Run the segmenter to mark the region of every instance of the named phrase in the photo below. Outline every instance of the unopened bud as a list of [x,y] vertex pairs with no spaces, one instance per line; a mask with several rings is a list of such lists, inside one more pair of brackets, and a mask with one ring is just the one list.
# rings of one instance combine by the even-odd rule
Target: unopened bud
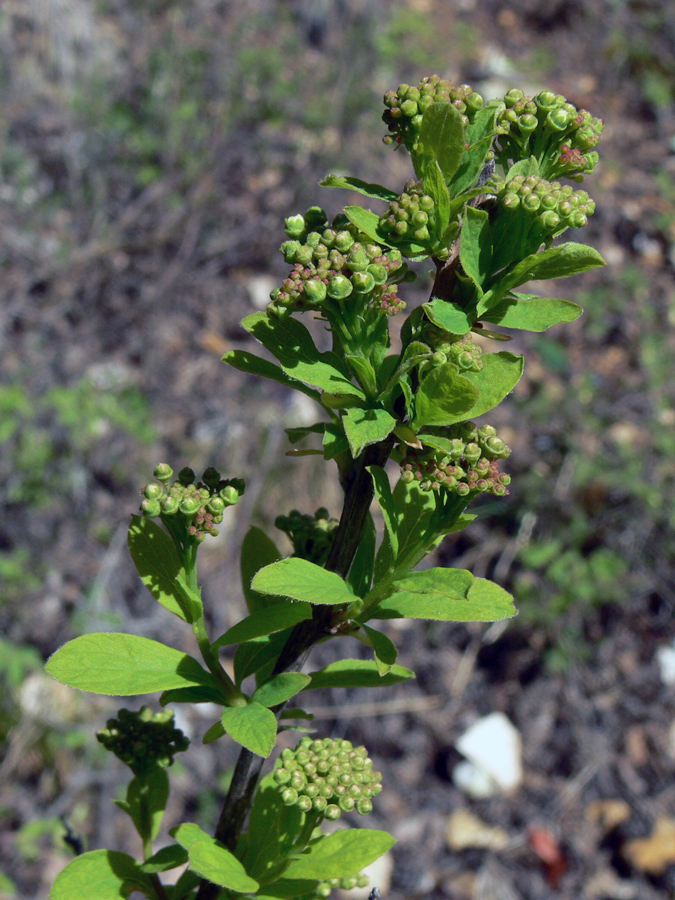
[[347,277],[337,274],[330,282],[327,289],[327,295],[333,299],[340,300],[348,298],[353,291],[353,287],[350,280]]
[[166,463],[160,463],[155,468],[153,472],[154,477],[159,481],[166,483],[173,477],[173,469]]
[[290,238],[298,238],[305,232],[305,220],[302,215],[298,214],[285,219],[285,228],[286,232]]

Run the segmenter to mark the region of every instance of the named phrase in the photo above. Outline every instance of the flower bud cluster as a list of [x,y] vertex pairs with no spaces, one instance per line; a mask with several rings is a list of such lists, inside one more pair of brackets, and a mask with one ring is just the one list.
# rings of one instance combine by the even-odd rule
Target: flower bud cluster
[[[408,447],[401,463],[401,479],[408,483],[417,482],[422,490],[439,490],[443,488],[464,497],[472,493],[490,493],[500,497],[508,494],[507,486],[510,482],[510,476],[499,472],[498,464],[500,459],[507,459],[512,450],[498,437],[494,426],[484,425],[479,428],[473,423],[467,422],[444,429],[444,437],[452,446],[449,451],[438,450],[432,447],[425,447],[421,452]],[[424,434],[419,438],[424,442]]]
[[[381,245],[358,240],[358,230],[343,217],[336,217],[331,228],[325,220],[318,226],[319,213],[314,207],[304,216],[296,216],[286,220],[286,229],[291,239],[283,243],[280,249],[286,261],[294,266],[281,287],[271,291],[268,312],[281,317],[289,315],[293,312],[321,308],[333,301],[345,301],[348,297],[367,299],[375,308],[392,315],[406,306],[397,298],[396,285],[387,284],[389,278],[403,266],[401,253],[396,250],[386,250]],[[316,230],[307,231],[308,223],[316,225]]]
[[330,517],[328,510],[322,507],[316,510],[315,515],[302,514],[296,509],[291,510],[288,516],[278,516],[275,521],[275,526],[288,535],[294,549],[294,556],[305,559],[322,566],[327,560],[333,541],[335,530],[338,526],[338,520]]
[[380,218],[379,224],[382,230],[389,235],[389,239],[394,243],[398,240],[407,242],[412,241],[423,243],[430,239],[429,225],[434,213],[435,204],[432,197],[424,193],[423,182],[417,182],[410,180],[405,184],[403,193],[395,200],[390,203],[389,208]]
[[222,479],[220,473],[212,467],[205,470],[201,481],[197,482],[194,471],[187,467],[179,472],[177,480],[171,482],[173,471],[167,463],[155,466],[154,475],[158,482],[151,482],[143,488],[141,510],[144,516],[149,518],[160,517],[166,524],[169,519],[184,526],[186,535],[198,542],[202,542],[208,534],[215,537],[219,533],[217,527],[222,522],[224,509],[235,504],[246,488],[242,479]]
[[382,139],[387,144],[402,143],[411,151],[416,148],[422,117],[425,111],[435,103],[452,103],[460,112],[465,126],[473,121],[474,116],[484,105],[483,97],[466,84],[455,86],[447,80],[442,80],[437,74],[425,78],[415,86],[400,84],[396,91],[388,91],[384,96],[385,110],[382,117],[390,133]]
[[482,349],[474,343],[471,333],[460,336],[434,328],[429,328],[423,337],[433,351],[433,355],[426,365],[437,366],[451,361],[462,371],[472,371],[477,372],[483,369],[484,365],[482,358]]
[[508,92],[504,99],[506,106],[499,114],[497,120],[497,160],[508,170],[509,161],[535,156],[539,163],[541,174],[547,178],[567,177],[580,181],[583,175],[593,172],[598,160],[598,155],[594,148],[600,140],[604,126],[602,119],[595,118],[586,110],[579,110],[562,95],[546,90],[529,99],[521,90],[515,89]]
[[275,769],[273,777],[279,788],[283,802],[288,806],[296,806],[304,812],[315,812],[330,820],[337,820],[343,812],[355,811],[365,815],[372,811],[372,798],[382,790],[381,773],[374,771],[365,746],[355,747],[348,740],[327,738],[320,740],[304,737],[295,750],[286,749],[282,752],[279,766]]
[[189,741],[182,731],[174,726],[174,714],[172,709],[154,713],[148,706],[143,706],[137,713],[123,708],[118,711],[118,717],[107,720],[107,727],[97,733],[97,739],[108,750],[112,752],[138,776],[146,774],[156,766],[167,767],[173,764],[174,754],[187,750]]
[[587,224],[588,217],[595,212],[595,203],[585,190],[575,190],[569,185],[562,186],[558,181],[551,182],[536,175],[526,176],[519,175],[506,182],[498,194],[498,200],[501,206],[510,211],[521,210],[536,217],[541,228],[551,235],[568,227],[581,228]]
[[331,879],[325,881],[319,882],[315,890],[316,895],[323,900],[327,899],[334,889],[351,890],[355,888],[364,888],[368,886],[370,882],[369,876],[363,874]]

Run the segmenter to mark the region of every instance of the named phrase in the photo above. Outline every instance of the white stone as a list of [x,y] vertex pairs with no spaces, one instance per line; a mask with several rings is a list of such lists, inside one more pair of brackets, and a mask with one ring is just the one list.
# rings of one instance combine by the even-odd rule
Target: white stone
[[675,648],[672,644],[658,648],[656,653],[656,657],[660,672],[661,679],[665,685],[670,686],[675,685]]
[[389,852],[385,854],[363,869],[362,873],[369,877],[369,885],[363,888],[358,887],[348,890],[337,890],[337,896],[342,900],[366,900],[374,887],[379,888],[381,897],[385,898],[389,895],[393,868],[393,858]]
[[522,763],[522,741],[519,732],[503,713],[495,712],[475,722],[457,741],[455,746],[472,764],[495,782],[500,790],[504,792],[514,791],[520,784],[523,776]]
[[464,761],[456,765],[452,773],[452,780],[456,787],[473,799],[487,799],[495,796],[500,793],[500,788],[493,778],[483,770],[478,768],[471,762]]

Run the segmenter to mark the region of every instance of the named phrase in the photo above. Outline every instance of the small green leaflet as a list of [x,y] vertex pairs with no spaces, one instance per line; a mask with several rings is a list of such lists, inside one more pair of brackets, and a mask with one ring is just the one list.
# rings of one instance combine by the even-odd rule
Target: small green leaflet
[[539,166],[536,157],[531,157],[519,160],[511,166],[506,175],[505,180],[507,183],[517,176],[522,176],[526,177],[539,175]]
[[252,580],[257,571],[281,558],[281,554],[273,541],[258,527],[252,526],[246,534],[242,543],[240,562],[242,585],[243,591],[248,609],[251,614],[267,609],[279,602],[276,598],[271,598],[255,592],[251,587]]
[[258,688],[252,696],[251,700],[258,703],[267,708],[271,708],[287,701],[305,688],[311,681],[310,676],[295,672],[284,672],[275,676]]
[[265,313],[255,313],[245,318],[241,324],[250,333],[278,359],[283,370],[291,377],[330,393],[348,394],[365,400],[365,395],[340,368],[341,363],[337,355],[330,352],[320,353],[315,345],[308,329],[296,319],[288,318],[282,320],[274,318]]
[[394,501],[388,476],[382,467],[372,466],[367,468],[373,479],[375,495],[383,515],[385,526],[394,558],[396,558],[398,551],[397,526],[396,506]]
[[244,373],[256,375],[270,379],[292,389],[297,390],[318,401],[321,397],[317,391],[298,380],[287,375],[285,371],[278,366],[247,351],[241,350],[233,350],[225,353],[222,358],[223,362]]
[[269,635],[293,626],[302,621],[312,618],[312,609],[309,603],[295,601],[291,602],[286,601],[253,613],[233,626],[212,645],[215,648],[241,643],[265,635]]
[[321,567],[306,560],[298,558],[286,558],[267,566],[259,571],[253,579],[252,586],[257,591],[283,596],[316,604],[332,605],[352,602],[357,599],[348,586],[337,574],[327,571]]
[[[470,371],[464,373],[464,377],[477,389],[477,400],[471,408],[469,413],[471,418],[475,418],[489,411],[499,404],[514,388],[522,376],[524,365],[524,357],[515,355],[505,351],[483,354],[482,359],[484,364],[482,369],[477,372]],[[456,422],[463,421],[466,415],[452,420]]]
[[142,871],[149,874],[153,874],[168,871],[184,864],[188,861],[188,854],[184,847],[177,844],[173,844],[162,848],[154,854],[144,863],[139,867]]
[[49,896],[51,900],[117,900],[128,897],[133,890],[137,890],[150,897],[154,890],[149,876],[141,871],[140,867],[132,857],[125,853],[103,849],[83,853],[74,859],[58,874]]
[[185,824],[172,829],[170,833],[189,853],[190,868],[209,881],[238,893],[255,893],[260,885],[247,875],[242,864],[226,847],[195,825]]
[[353,408],[347,410],[343,418],[343,424],[353,458],[357,457],[365,446],[384,440],[392,432],[396,425],[396,419],[383,409],[363,409]]
[[386,675],[396,661],[397,657],[397,649],[391,640],[383,633],[364,624],[362,628],[366,636],[368,645],[373,649],[378,672],[382,676]]
[[150,693],[183,687],[213,684],[213,678],[194,658],[164,644],[140,636],[118,633],[93,633],[76,638],[63,646],[52,655],[45,668],[54,678],[72,687],[95,693],[124,696]]
[[397,199],[398,196],[396,192],[376,183],[369,183],[357,178],[344,176],[331,175],[327,176],[324,180],[320,182],[320,186],[325,186],[345,189],[358,192],[372,199],[377,199],[386,202],[390,202]]
[[131,817],[142,840],[154,840],[159,832],[169,794],[169,780],[165,768],[157,767],[141,779],[137,776],[132,779],[128,786],[125,801],[115,801],[117,805]]
[[507,290],[534,279],[555,279],[581,273],[597,267],[605,265],[605,261],[596,249],[579,243],[569,242],[528,256],[515,266],[511,272],[499,285],[503,288],[505,282]]
[[486,211],[467,206],[464,211],[463,224],[460,239],[460,261],[465,272],[479,289],[479,297],[481,292],[481,287],[485,282],[491,271],[492,251],[489,218]]
[[285,878],[314,879],[339,878],[360,873],[363,868],[369,865],[389,850],[397,840],[386,832],[367,829],[348,829],[338,831],[324,837],[315,844],[310,844],[308,851],[295,858],[284,872]]
[[226,707],[221,714],[221,721],[224,729],[235,741],[259,756],[267,758],[275,745],[277,730],[277,722],[274,713],[259,703],[252,701],[247,706],[239,707]]
[[514,616],[516,612],[511,595],[493,582],[475,578],[468,570],[433,568],[428,570],[411,573],[393,583],[393,593],[379,604],[372,614],[372,618],[422,618],[443,621],[496,621]]
[[514,293],[508,295],[483,318],[484,321],[500,325],[504,327],[538,332],[542,332],[557,324],[575,321],[583,312],[582,307],[571,301],[563,299],[540,297],[536,295]]
[[424,426],[442,426],[461,420],[461,416],[469,411],[475,405],[478,398],[478,392],[475,386],[465,377],[458,375],[457,367],[451,363],[446,363],[432,369],[422,382],[417,392],[415,414],[411,426],[415,431]]
[[473,328],[473,320],[466,311],[451,303],[437,297],[422,305],[427,318],[438,327],[455,334],[464,335]]
[[188,608],[181,593],[177,590],[175,580],[181,569],[181,562],[173,540],[163,528],[149,518],[133,515],[128,532],[128,546],[139,576],[154,598],[164,607],[185,621],[190,621]]
[[345,206],[344,213],[352,224],[356,226],[359,230],[371,240],[379,244],[386,246],[391,246],[384,235],[380,234],[379,223],[379,216],[371,211],[359,206]]
[[330,687],[372,687],[389,686],[415,677],[414,672],[404,667],[394,664],[386,675],[381,676],[376,663],[372,660],[343,659],[329,665],[311,674],[312,681],[306,690]]
[[434,201],[433,221],[435,226],[433,236],[435,241],[440,241],[449,223],[450,213],[450,199],[447,186],[439,165],[437,161],[433,160],[425,168],[423,179],[425,193],[431,196]]
[[459,168],[453,177],[451,185],[453,197],[460,197],[465,201],[471,199],[469,190],[481,174],[493,141],[495,128],[495,121],[498,111],[497,107],[485,107],[476,113],[472,123],[465,128],[465,140],[470,145],[465,151],[462,157]]
[[465,148],[464,131],[461,116],[458,110],[450,103],[435,103],[427,109],[423,115],[419,135],[419,148],[418,155],[425,159],[437,161],[439,165],[446,183],[449,183],[459,166],[461,158]]

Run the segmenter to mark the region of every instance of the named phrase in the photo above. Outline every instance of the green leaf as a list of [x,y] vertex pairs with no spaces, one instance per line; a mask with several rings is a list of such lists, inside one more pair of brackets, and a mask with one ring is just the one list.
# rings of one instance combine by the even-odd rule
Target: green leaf
[[[397,545],[394,551],[387,535],[378,552],[375,564],[375,584],[393,570],[397,559],[408,558],[413,549],[420,541],[420,536],[427,529],[431,515],[435,507],[434,498],[431,491],[422,491],[415,482],[407,484],[400,479],[393,490],[393,519]],[[419,559],[411,563],[410,568],[417,564]]]
[[116,900],[128,897],[133,890],[138,890],[151,897],[153,889],[148,875],[142,872],[134,859],[126,853],[101,849],[82,854],[73,859],[58,875],[49,894],[50,900]]
[[393,665],[388,673],[384,677],[380,675],[375,660],[366,660],[344,659],[330,664],[322,669],[311,673],[312,681],[306,690],[321,688],[350,687],[371,687],[390,686],[415,677],[414,672],[399,665]]
[[132,779],[127,788],[125,810],[132,819],[139,834],[143,841],[152,841],[158,836],[169,795],[169,780],[165,768],[155,767],[148,775],[141,778],[137,776]]
[[154,854],[144,863],[140,866],[140,870],[148,874],[153,874],[171,870],[177,867],[185,864],[188,860],[188,854],[186,850],[178,844],[174,844],[162,848]]
[[451,363],[446,363],[432,369],[422,382],[417,392],[415,416],[411,425],[415,431],[424,426],[443,426],[461,420],[461,416],[474,407],[478,398],[478,390],[466,377],[458,375],[457,367]]
[[439,165],[446,182],[448,184],[458,167],[465,148],[464,130],[460,113],[451,103],[435,103],[427,109],[423,115],[419,133],[419,140],[420,152],[423,158],[437,161]]
[[292,629],[287,629],[269,636],[262,636],[239,645],[235,654],[234,661],[235,682],[238,686],[250,675],[259,673],[268,668],[272,668]]
[[297,390],[318,401],[320,397],[319,392],[286,374],[283,369],[273,363],[263,359],[248,351],[240,350],[233,350],[225,353],[222,358],[223,362],[242,372],[259,376],[275,381],[293,390]]
[[473,320],[465,310],[449,302],[437,297],[421,305],[428,319],[438,327],[454,334],[463,335],[470,331],[473,326]]
[[221,718],[224,729],[233,739],[256,755],[267,758],[275,745],[277,732],[277,722],[274,713],[259,703],[252,701],[245,707],[229,707],[223,710]]
[[326,423],[323,440],[324,456],[326,460],[332,459],[340,453],[349,451],[347,438],[341,425],[339,424],[330,422]]
[[531,157],[519,160],[510,167],[506,175],[505,180],[507,183],[517,176],[522,176],[526,177],[539,175],[539,167],[536,157]]
[[387,246],[391,246],[384,235],[380,233],[379,224],[379,216],[371,211],[359,206],[345,206],[344,213],[352,224],[356,226],[358,230],[371,240],[376,243]]
[[460,261],[465,272],[479,288],[483,285],[487,277],[490,273],[492,256],[489,217],[486,211],[467,206],[464,211],[463,224],[460,239]]
[[345,176],[339,176],[330,174],[318,184],[325,186],[345,189],[355,191],[372,199],[377,199],[386,202],[390,202],[397,199],[398,195],[393,191],[383,186],[376,183],[369,183],[357,178]]
[[382,441],[392,432],[396,425],[396,419],[383,409],[356,409],[347,409],[342,421],[353,458],[357,458],[364,447]]
[[192,687],[174,689],[163,692],[160,698],[160,703],[163,707],[170,703],[215,703],[219,705],[224,705],[225,699],[219,688],[214,685],[201,685]]
[[243,590],[249,612],[254,614],[264,610],[279,602],[276,598],[272,599],[255,591],[251,587],[252,580],[257,571],[281,558],[281,554],[273,541],[261,529],[254,526],[249,529],[242,543],[240,564]]
[[271,773],[264,778],[255,794],[249,819],[248,830],[249,841],[242,860],[250,875],[265,884],[275,877],[280,861],[285,861],[293,845],[301,833],[304,816],[296,806],[287,807],[282,802],[278,786]]
[[301,673],[293,672],[284,672],[275,676],[258,688],[252,696],[251,700],[260,704],[265,707],[270,708],[285,702],[305,688],[311,680],[309,676]]
[[[522,376],[524,365],[524,357],[504,351],[496,353],[483,354],[482,359],[484,364],[482,369],[477,372],[465,372],[464,377],[470,381],[477,390],[477,399],[475,405],[471,407],[469,414],[471,418],[475,418],[487,412],[496,406],[511,392]],[[459,417],[453,421],[459,422],[463,420]]]
[[605,261],[596,249],[579,243],[569,242],[528,256],[515,266],[512,270],[500,283],[500,288],[506,286],[507,290],[534,279],[549,279],[560,278],[584,272],[597,267],[605,265]]
[[356,552],[347,580],[357,598],[362,597],[370,590],[372,583],[376,541],[376,531],[372,515],[368,512],[363,533]]
[[255,893],[259,887],[258,882],[248,876],[241,862],[223,845],[195,825],[186,824],[170,830],[172,835],[189,853],[190,868],[209,881],[238,893]]
[[[451,185],[452,197],[459,197],[473,185],[480,175],[483,169],[492,145],[495,131],[495,122],[498,111],[496,107],[489,106],[477,111],[472,123],[465,128],[465,140],[469,145],[462,157],[459,168],[453,177]],[[465,196],[464,200],[469,200],[472,196]]]
[[202,743],[205,745],[212,743],[223,737],[226,733],[221,721],[219,720],[212,724],[207,730],[202,739]]
[[575,321],[583,312],[582,307],[571,301],[563,299],[541,297],[534,295],[514,293],[508,295],[483,318],[484,321],[510,328],[526,330],[536,332],[542,332],[557,324]]
[[46,671],[59,681],[72,687],[95,693],[124,696],[150,693],[182,687],[213,684],[213,678],[190,656],[156,641],[135,635],[116,633],[94,633],[79,637],[67,643],[53,654],[46,665]]
[[493,583],[474,578],[468,570],[433,568],[428,570],[410,573],[405,577],[394,582],[392,595],[382,601],[372,613],[372,618],[420,618],[444,621],[495,621],[514,616],[516,612],[511,595]]
[[386,530],[393,553],[395,558],[398,552],[398,543],[396,521],[396,507],[394,501],[388,476],[383,467],[372,466],[367,468],[373,479],[375,495],[383,515]]
[[377,380],[374,368],[370,361],[361,356],[347,355],[346,358],[357,379],[368,395],[373,396],[377,393]]
[[309,436],[311,434],[319,434],[323,435],[326,422],[320,422],[312,425],[286,428],[284,429],[288,437],[291,444],[295,444]]
[[346,372],[342,371],[339,357],[332,352],[320,353],[315,345],[310,333],[298,320],[290,317],[282,320],[272,318],[265,313],[256,313],[245,318],[241,324],[250,333],[278,359],[284,371],[293,378],[328,392],[347,394],[365,399],[363,392],[351,381]]
[[389,850],[396,841],[388,832],[365,829],[345,829],[325,836],[317,843],[308,845],[310,849],[292,861],[284,873],[285,878],[320,879],[339,878],[357,874]]
[[448,226],[450,213],[450,199],[447,186],[439,165],[437,161],[433,160],[425,167],[423,179],[425,193],[431,196],[435,204],[433,213],[435,226],[435,239],[439,241]]
[[265,635],[272,634],[293,626],[298,623],[312,618],[312,609],[309,603],[294,601],[285,601],[269,608],[260,610],[252,614],[233,626],[211,645],[215,648],[241,643]]
[[252,584],[255,589],[264,593],[269,593],[317,604],[332,605],[353,602],[356,598],[347,585],[337,574],[330,572],[315,564],[301,558],[286,558],[267,566],[256,574]]
[[375,655],[375,662],[379,673],[382,677],[387,674],[396,661],[397,657],[397,649],[391,640],[383,633],[364,624],[363,623],[362,628],[368,640],[368,645],[372,647]]
[[176,588],[175,580],[182,567],[180,558],[174,542],[164,529],[149,518],[132,515],[128,535],[128,546],[139,576],[154,598],[164,607],[185,621],[191,621],[187,607],[181,594]]

